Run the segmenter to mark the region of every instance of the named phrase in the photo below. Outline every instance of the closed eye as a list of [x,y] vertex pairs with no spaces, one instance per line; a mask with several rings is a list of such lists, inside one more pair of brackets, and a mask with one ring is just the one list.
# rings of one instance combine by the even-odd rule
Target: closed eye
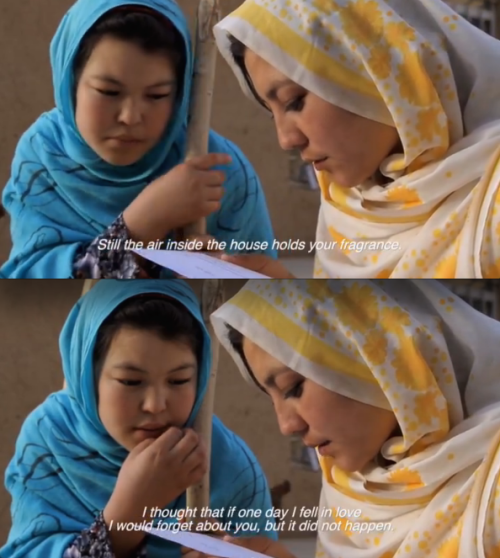
[[118,91],[111,90],[95,89],[101,94],[107,96],[118,96],[120,92]]
[[300,380],[294,387],[284,394],[284,399],[295,398],[300,398],[302,394],[303,390],[303,388],[304,380]]
[[285,110],[286,112],[291,111],[300,112],[303,108],[305,103],[305,99],[306,95],[301,95],[293,100],[285,106]]
[[169,383],[173,385],[182,385],[187,383],[190,382],[190,379],[185,379],[181,380],[171,380]]
[[125,386],[132,387],[140,385],[142,382],[139,380],[118,380],[118,382]]
[[[118,382],[123,385],[129,387],[136,387],[144,383],[140,380],[125,380],[119,379]],[[181,380],[171,380],[170,379],[169,384],[176,386],[179,385],[183,385],[190,382],[191,379],[183,379]]]
[[152,94],[148,95],[148,97],[154,100],[157,100],[170,97],[171,95],[171,93],[165,93],[163,94]]
[[[112,90],[95,89],[99,92],[99,93],[105,96],[107,96],[116,97],[120,95],[120,91]],[[167,93],[157,94],[149,94],[146,96],[150,99],[154,100],[158,100],[170,97],[171,96],[171,92]]]

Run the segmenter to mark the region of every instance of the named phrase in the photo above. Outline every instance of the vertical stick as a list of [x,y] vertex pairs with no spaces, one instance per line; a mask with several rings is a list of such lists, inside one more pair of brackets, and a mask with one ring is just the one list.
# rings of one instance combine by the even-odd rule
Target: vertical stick
[[82,296],[88,293],[96,283],[97,283],[98,279],[87,279],[84,281],[84,285],[82,291]]
[[[195,42],[195,67],[192,88],[190,112],[187,134],[187,149],[186,160],[208,153],[208,145],[214,84],[217,49],[213,32],[213,28],[220,18],[219,0],[200,0],[198,9]],[[183,233],[184,239],[190,236],[206,234],[206,219],[202,219],[185,227]]]
[[[187,149],[186,160],[208,153],[208,148],[217,51],[213,30],[214,25],[220,20],[219,0],[200,0],[197,15],[195,43],[195,66],[192,88],[190,112],[187,134]],[[209,467],[201,482],[187,489],[187,508],[192,510],[196,514],[191,518],[195,526],[201,522],[200,513],[202,508],[207,508],[210,503],[210,471],[212,423],[215,387],[219,353],[218,341],[213,332],[210,322],[210,315],[223,301],[223,286],[221,280],[204,280],[201,299],[204,320],[213,342],[211,370],[207,391],[193,426],[194,430],[199,433],[206,445],[209,458]],[[206,219],[201,220],[185,227],[183,233],[184,239],[190,236],[206,234]]]
[[209,458],[209,465],[206,473],[200,483],[187,489],[187,509],[196,509],[196,514],[192,518],[194,525],[201,523],[200,513],[202,508],[207,508],[210,504],[210,465],[213,411],[216,381],[219,358],[219,343],[215,335],[210,322],[210,316],[224,301],[223,280],[211,279],[203,281],[201,300],[204,321],[212,340],[212,357],[211,370],[207,390],[198,414],[194,422],[193,428],[203,439],[207,447]]

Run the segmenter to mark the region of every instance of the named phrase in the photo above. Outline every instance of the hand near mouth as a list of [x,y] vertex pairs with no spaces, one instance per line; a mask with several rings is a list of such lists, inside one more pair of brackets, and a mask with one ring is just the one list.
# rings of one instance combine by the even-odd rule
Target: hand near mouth
[[[129,555],[142,541],[147,534],[143,532],[130,532],[117,531],[113,526],[119,522],[130,523],[140,523],[149,519],[152,508],[164,508],[191,487],[201,481],[208,467],[208,455],[202,439],[193,430],[170,427],[157,437],[149,437],[136,445],[129,454],[121,467],[113,493],[104,510],[104,519],[109,530],[113,549],[117,557]],[[154,422],[143,426],[158,426]]]

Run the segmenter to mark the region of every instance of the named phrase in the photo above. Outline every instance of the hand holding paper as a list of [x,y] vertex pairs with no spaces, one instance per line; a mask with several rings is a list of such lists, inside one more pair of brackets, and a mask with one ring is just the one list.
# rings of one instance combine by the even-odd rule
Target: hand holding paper
[[148,531],[151,534],[178,544],[190,549],[197,551],[209,557],[224,558],[269,558],[261,553],[241,547],[221,539],[203,534],[181,531],[175,532],[167,530],[165,531],[155,529]]
[[[181,531],[175,533],[172,531],[161,531],[153,528],[149,533],[159,537],[179,544],[184,547],[183,552],[184,558],[297,558],[281,544],[266,537],[261,536],[257,536],[249,538],[239,538],[227,537],[223,540],[215,537],[196,533]],[[230,542],[226,539],[229,539],[235,542]]]
[[178,250],[146,250],[142,249],[134,251],[140,256],[176,273],[188,279],[203,279],[207,278],[228,279],[240,279],[267,278],[265,275],[248,270],[244,268],[211,256],[209,253],[184,251]]
[[219,257],[214,257],[208,252],[195,252],[180,250],[151,250],[139,249],[134,251],[142,257],[174,272],[179,275],[188,279],[203,279],[207,278],[228,279],[247,279],[268,278],[289,279],[294,277],[280,262],[262,254],[225,255]]

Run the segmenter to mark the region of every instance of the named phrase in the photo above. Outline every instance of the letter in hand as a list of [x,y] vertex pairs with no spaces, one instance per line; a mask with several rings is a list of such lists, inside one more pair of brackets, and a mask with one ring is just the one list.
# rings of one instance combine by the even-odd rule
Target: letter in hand
[[279,262],[279,260],[275,260],[263,254],[246,254],[236,255],[222,254],[220,259],[239,266],[264,275],[271,278],[282,279],[291,279],[295,278],[293,274],[290,273],[286,267]]
[[[270,557],[271,558],[296,558],[288,549],[278,542],[262,536],[248,537],[237,537],[225,536],[223,540],[252,551],[260,553]],[[186,548],[182,548],[183,558],[216,558],[214,557],[208,556],[198,551]]]

